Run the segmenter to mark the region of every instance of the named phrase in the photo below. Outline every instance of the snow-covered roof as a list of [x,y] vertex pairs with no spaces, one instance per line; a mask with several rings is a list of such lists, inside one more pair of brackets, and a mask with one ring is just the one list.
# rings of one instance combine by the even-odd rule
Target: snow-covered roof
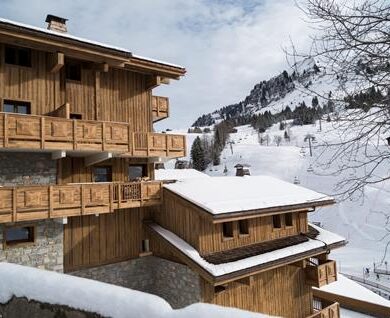
[[215,177],[207,178],[187,179],[164,186],[168,189],[200,207],[214,215],[236,212],[290,206],[304,204],[320,205],[335,200],[331,197],[269,176],[247,176],[243,177]]
[[371,303],[389,307],[389,313],[390,311],[390,301],[382,297],[341,274],[339,273],[337,281],[331,284],[323,286],[319,290],[337,295],[343,296]]
[[62,305],[101,315],[106,317],[123,318],[131,316],[141,318],[191,318],[204,317],[227,318],[231,317],[246,318],[264,318],[269,316],[236,309],[207,304],[195,304],[179,310],[175,310],[163,299],[154,295],[105,283],[78,277],[7,263],[0,263],[0,303],[5,304],[14,296],[45,303]]
[[63,33],[34,26],[22,23],[7,19],[0,18],[0,23],[6,24],[42,33],[57,37],[76,41],[95,46],[117,51],[131,56],[135,58],[141,59],[152,62],[169,66],[179,68],[185,68],[182,66],[159,60],[132,54],[132,52],[125,48],[120,47],[111,45],[104,43],[83,38],[71,35],[67,33]]
[[222,276],[257,266],[269,263],[273,261],[287,258],[299,254],[320,248],[330,245],[345,242],[344,238],[338,235],[325,230],[319,227],[312,225],[320,234],[314,239],[310,239],[306,242],[280,249],[270,252],[250,257],[236,261],[217,265],[209,263],[203,258],[201,256],[197,250],[185,241],[173,233],[157,224],[148,224],[151,228],[172,245],[178,249],[178,250],[200,266],[214,277]]
[[159,170],[155,170],[155,179],[163,181],[168,180],[182,180],[186,179],[203,178],[210,178],[207,174],[197,171],[199,170],[191,169],[157,169]]

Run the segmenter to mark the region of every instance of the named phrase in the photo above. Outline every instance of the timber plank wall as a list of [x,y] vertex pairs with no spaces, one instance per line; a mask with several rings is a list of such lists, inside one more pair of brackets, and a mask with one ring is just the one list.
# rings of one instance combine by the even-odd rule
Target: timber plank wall
[[204,212],[200,208],[178,196],[167,189],[163,189],[164,202],[160,207],[160,212],[155,214],[155,219],[158,224],[174,233],[186,241],[199,251],[200,255],[205,255],[216,252],[227,250],[252,244],[290,236],[296,235],[302,232],[307,232],[307,212],[305,211],[292,213],[293,221],[293,226],[287,227],[284,226],[280,229],[274,229],[273,226],[272,216],[265,216],[248,219],[249,235],[239,236],[237,222],[233,222],[233,231],[234,235],[232,239],[223,239],[222,223],[218,224],[213,224],[210,219],[204,216]]
[[31,50],[32,67],[9,65],[4,62],[4,51],[5,45],[0,44],[0,100],[19,100],[31,103],[31,114],[44,115],[54,111],[65,103],[69,103],[71,113],[78,113],[83,115],[83,119],[123,122],[131,123],[131,129],[135,132],[145,132],[152,131],[152,101],[151,90],[146,89],[147,76],[142,74],[129,71],[109,68],[108,72],[100,72],[95,70],[87,63],[82,63],[81,78],[80,82],[65,79],[65,67],[54,73],[49,72],[47,68],[48,53],[41,51]]

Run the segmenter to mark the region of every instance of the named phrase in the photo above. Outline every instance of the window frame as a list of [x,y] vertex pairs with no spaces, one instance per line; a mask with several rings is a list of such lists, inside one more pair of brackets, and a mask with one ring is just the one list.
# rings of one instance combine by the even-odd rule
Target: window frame
[[[16,248],[20,247],[27,246],[35,245],[36,241],[36,235],[37,233],[36,229],[36,225],[29,224],[23,225],[18,225],[20,224],[16,225],[8,226],[3,225],[3,245],[4,249]],[[31,229],[31,236],[33,237],[25,240],[16,240],[11,242],[11,243],[7,241],[7,230],[13,229],[17,229],[15,228],[27,228]]]
[[[18,99],[11,99],[5,98],[0,100],[1,108],[1,112],[7,113],[10,114],[29,115],[33,114],[32,113],[32,105],[31,101],[22,100]],[[6,104],[10,104],[14,106],[14,110],[15,110],[15,106],[26,106],[27,108],[28,113],[11,112],[6,112],[4,108],[5,103]]]
[[[107,183],[112,182],[113,178],[112,167],[111,165],[104,165],[100,166],[94,166],[93,169],[92,174],[93,178],[93,182],[98,183]],[[96,177],[99,175],[109,175],[107,174],[98,174],[96,173],[96,169],[107,169],[109,172],[110,177],[109,179],[111,180],[103,181],[96,181]]]
[[[250,235],[250,224],[248,219],[242,219],[237,221],[239,237],[246,237]],[[245,231],[241,231],[242,229],[242,225],[244,224]]]
[[141,178],[148,177],[148,165],[146,164],[141,163],[139,164],[129,164],[128,167],[128,180],[129,182],[133,182],[137,180],[138,179],[130,179],[130,168],[133,167],[141,167],[142,169],[142,174]]
[[[230,240],[234,239],[234,222],[232,221],[227,221],[229,222],[223,222],[221,225],[222,235],[223,241]],[[230,233],[227,233],[228,232]]]
[[[291,212],[287,212],[289,213],[285,213],[284,216],[284,223],[286,228],[290,228],[294,226],[294,222],[293,213]],[[287,215],[289,215],[291,222],[292,223],[288,225],[287,222]]]
[[[281,214],[276,214],[272,215],[272,222],[273,230],[279,230],[283,229],[282,218]],[[280,225],[279,226],[275,226],[276,223],[275,220],[278,219],[278,222],[276,222]]]
[[[32,49],[24,47],[12,45],[4,45],[4,54],[3,61],[5,65],[14,67],[18,67],[27,68],[31,69],[33,65],[32,60]],[[28,52],[29,61],[28,65],[20,64],[20,51],[24,51]],[[13,63],[7,62],[7,49],[11,49],[15,50],[15,62]]]

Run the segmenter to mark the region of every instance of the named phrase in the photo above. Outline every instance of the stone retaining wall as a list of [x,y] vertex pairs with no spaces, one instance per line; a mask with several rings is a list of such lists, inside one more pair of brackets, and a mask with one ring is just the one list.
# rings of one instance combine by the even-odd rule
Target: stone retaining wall
[[201,301],[200,286],[200,282],[199,275],[194,272],[184,265],[176,263],[152,256],[137,259],[124,262],[77,271],[69,274],[81,277],[88,278],[121,286],[157,295],[163,298],[170,303],[173,308],[182,308],[191,304]]

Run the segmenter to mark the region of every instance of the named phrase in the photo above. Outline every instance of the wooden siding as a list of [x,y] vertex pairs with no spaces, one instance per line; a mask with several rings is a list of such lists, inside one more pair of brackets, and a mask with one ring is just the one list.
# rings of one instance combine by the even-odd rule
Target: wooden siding
[[148,215],[148,211],[143,208],[137,208],[133,209],[121,210],[114,214],[107,214],[96,216],[86,216],[72,217],[68,219],[68,223],[64,227],[64,268],[65,272],[122,261],[138,257],[141,251],[141,243],[144,236],[142,228],[142,219]]
[[122,122],[129,123],[130,132],[152,132],[152,118],[151,91],[146,85],[148,75],[125,70],[109,68],[108,72],[101,72],[96,69],[97,65],[92,63],[82,63],[81,82],[66,80],[65,75],[65,66],[56,72],[51,72],[47,66],[50,59],[50,54],[42,51],[32,50],[32,67],[27,67],[5,64],[4,59],[4,49],[5,45],[0,43],[0,99],[19,100],[31,103],[31,113],[37,115],[45,115],[52,112],[65,103],[70,103],[70,112],[82,114],[83,119]]
[[161,191],[162,183],[157,181],[150,182],[114,183],[102,183],[76,184],[44,186],[27,186],[5,187],[0,188],[0,223],[15,222],[75,216],[80,215],[111,213],[115,210],[120,209],[154,205],[160,205],[162,200]]
[[285,266],[278,268],[252,276],[249,280],[250,284],[249,286],[241,282],[235,282],[227,284],[226,290],[216,294],[214,287],[201,278],[202,301],[206,302],[229,307],[235,307],[251,311],[264,313],[269,315],[295,318],[300,318],[308,316],[312,313],[312,294],[311,287],[305,285],[304,272],[302,268],[291,266]]
[[132,126],[126,123],[78,120],[47,116],[26,115],[7,113],[0,113],[0,148],[9,149],[23,149],[27,150],[34,149],[55,151],[56,150],[63,150],[83,152],[100,151],[105,151],[117,153],[124,156],[145,157],[182,157],[186,154],[185,135],[177,135],[147,132],[131,132]]
[[223,237],[222,223],[214,224],[208,217],[204,217],[204,213],[198,212],[199,208],[168,190],[164,189],[164,201],[160,208],[160,213],[156,214],[156,222],[165,228],[171,231],[186,241],[199,251],[201,255],[222,251],[261,242],[289,236],[296,235],[302,232],[307,232],[307,212],[292,212],[293,222],[293,226],[287,227],[284,224],[284,218],[282,213],[282,229],[273,229],[272,216],[266,216],[247,219],[249,227],[249,235],[239,235],[238,230],[238,221],[233,221],[233,238],[227,239]]

